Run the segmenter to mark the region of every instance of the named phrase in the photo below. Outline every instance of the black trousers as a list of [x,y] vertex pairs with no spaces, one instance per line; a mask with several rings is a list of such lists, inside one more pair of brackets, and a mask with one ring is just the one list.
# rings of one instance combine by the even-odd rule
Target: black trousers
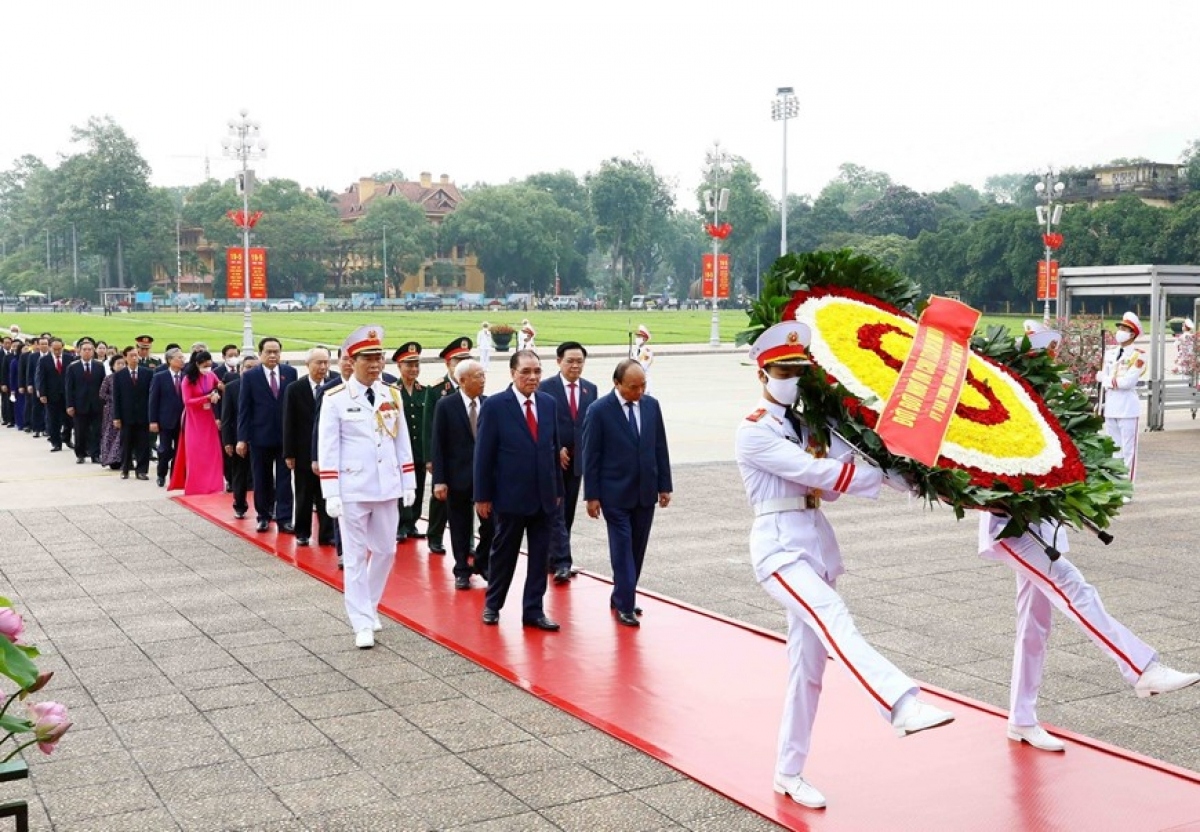
[[293,473],[294,477],[295,515],[294,520],[295,534],[297,538],[311,538],[313,513],[315,507],[318,519],[318,540],[328,541],[333,539],[333,522],[326,511],[325,499],[322,494],[319,476],[312,472],[310,465],[304,464],[297,460],[297,466]]
[[494,524],[492,518],[479,519],[479,544],[474,547],[474,523],[477,516],[470,491],[449,491],[446,503],[451,547],[455,563],[453,570],[456,577],[465,577],[475,572],[487,578],[490,553],[494,538]]
[[254,505],[258,521],[275,519],[280,523],[289,523],[293,515],[293,492],[291,484],[291,471],[287,468],[280,446],[260,447],[250,444],[250,452],[251,469],[254,485]]
[[130,424],[122,421],[121,434],[121,440],[123,456],[122,463],[122,472],[127,473],[136,466],[136,474],[148,474],[150,458],[150,436],[148,424]]
[[547,585],[546,569],[550,536],[553,520],[553,516],[539,509],[535,514],[527,515],[504,513],[495,513],[495,534],[488,569],[488,586],[485,601],[486,608],[498,611],[503,607],[516,569],[523,536],[528,538],[528,563],[522,603],[522,621],[534,621],[544,614],[543,599]]
[[61,402],[50,401],[44,405],[45,431],[52,447],[61,448],[64,440],[66,438],[64,429],[67,416],[65,409],[65,405]]
[[[446,501],[431,499],[429,504],[427,534],[428,544],[440,546],[444,544],[444,536],[448,518]],[[421,503],[419,499],[416,504],[420,507]]]
[[79,460],[89,456],[96,459],[100,456],[100,444],[102,412],[82,413],[77,409],[73,418],[75,437],[75,455]]
[[564,484],[564,498],[554,523],[551,539],[548,569],[553,572],[563,568],[570,569],[573,565],[570,537],[579,500],[582,478],[571,471],[564,471],[562,475]]
[[27,394],[26,399],[26,426],[32,428],[33,432],[37,433],[41,433],[46,430],[45,419],[45,408],[36,395],[32,394]]
[[158,434],[157,453],[157,464],[156,473],[158,478],[166,478],[169,473],[178,449],[179,427],[171,428],[166,428],[160,425]]
[[[15,415],[14,402],[10,400],[8,393],[4,393],[0,398],[0,420],[6,425],[15,423]],[[8,369],[2,368],[6,374]]]
[[233,507],[235,512],[245,513],[248,509],[247,491],[253,487],[251,476],[251,468],[249,460],[238,455],[236,452],[226,455],[227,470],[233,498]]
[[426,467],[424,463],[417,463],[415,467],[416,483],[416,498],[413,505],[406,507],[401,504],[398,525],[398,534],[411,535],[417,531],[416,522],[420,517],[421,511],[423,506],[426,480]]

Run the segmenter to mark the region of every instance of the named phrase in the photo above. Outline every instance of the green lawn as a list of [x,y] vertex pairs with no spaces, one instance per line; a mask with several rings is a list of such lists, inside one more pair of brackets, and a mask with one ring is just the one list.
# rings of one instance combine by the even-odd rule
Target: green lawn
[[[459,335],[474,338],[483,320],[517,326],[527,316],[537,330],[537,343],[547,346],[574,339],[588,345],[614,345],[627,343],[629,331],[642,323],[649,328],[656,344],[708,343],[711,313],[699,311],[650,311],[634,313],[611,311],[550,311],[485,313],[448,311],[400,312],[254,312],[254,338],[269,334],[283,339],[285,351],[298,351],[315,344],[338,345],[354,327],[367,323],[382,324],[388,344],[397,346],[405,340],[416,339],[427,349],[437,350]],[[26,333],[52,332],[70,343],[85,335],[117,345],[130,345],[136,335],[149,334],[156,338],[156,352],[171,341],[186,346],[201,340],[214,350],[226,343],[241,344],[242,317],[240,313],[174,312],[122,314],[106,317],[98,313],[82,315],[72,313],[6,312],[0,318],[0,329],[16,324]],[[730,342],[746,326],[745,312],[733,310],[720,312],[720,335],[723,342]],[[1026,315],[988,316],[981,320],[981,328],[997,322],[1018,331]]]

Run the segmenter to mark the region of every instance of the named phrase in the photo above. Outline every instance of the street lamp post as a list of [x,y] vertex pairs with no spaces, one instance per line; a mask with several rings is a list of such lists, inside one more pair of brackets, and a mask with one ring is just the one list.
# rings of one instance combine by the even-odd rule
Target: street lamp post
[[1048,328],[1051,323],[1050,311],[1051,295],[1051,267],[1053,252],[1061,238],[1055,238],[1053,229],[1060,222],[1064,204],[1055,200],[1060,199],[1065,189],[1064,182],[1058,181],[1052,170],[1048,170],[1041,180],[1034,185],[1037,196],[1046,203],[1035,208],[1039,226],[1043,231],[1046,288],[1045,292],[1043,322]]
[[787,197],[788,193],[787,182],[787,123],[789,119],[797,117],[799,112],[799,104],[792,87],[778,87],[777,92],[777,97],[772,103],[772,119],[783,123],[782,189],[781,216],[780,257],[787,254]]
[[249,193],[251,189],[252,172],[248,170],[248,160],[260,158],[265,155],[268,143],[259,137],[260,126],[258,122],[249,119],[247,109],[241,109],[238,119],[231,119],[228,123],[229,133],[222,141],[223,152],[227,156],[241,162],[240,189],[243,200],[243,216],[247,221],[243,223],[243,266],[244,272],[243,356],[254,355],[256,351],[254,346],[250,289],[250,244]]
[[713,221],[709,228],[713,249],[712,310],[710,332],[710,347],[720,347],[718,295],[720,264],[720,241],[723,235],[721,232],[720,213],[728,208],[729,190],[720,188],[720,177],[726,156],[718,141],[708,156],[713,179],[713,189],[705,191],[705,210],[713,214]]

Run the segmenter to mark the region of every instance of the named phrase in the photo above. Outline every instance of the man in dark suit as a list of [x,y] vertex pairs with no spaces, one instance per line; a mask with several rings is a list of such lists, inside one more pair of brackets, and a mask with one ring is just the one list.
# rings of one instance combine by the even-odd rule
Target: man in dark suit
[[[348,381],[354,373],[354,360],[345,349],[339,348],[337,353],[338,359],[338,373],[331,373],[329,378],[318,391],[314,404],[314,420],[311,457],[314,466],[319,472],[319,444],[318,440],[321,414],[321,405],[324,394],[328,391]],[[333,542],[336,547],[339,569],[344,569],[344,557],[340,531],[340,525],[337,518],[333,518]]]
[[524,589],[522,621],[525,626],[551,631],[559,630],[559,624],[546,616],[542,605],[547,582],[548,550],[554,515],[560,508],[563,490],[557,436],[555,399],[537,389],[541,379],[541,362],[532,350],[519,350],[509,359],[513,387],[484,401],[480,408],[474,465],[474,497],[478,514],[485,519],[494,516],[495,534],[488,570],[489,581],[483,616],[484,624],[496,624],[514,575],[523,536],[527,536],[527,574]]
[[9,364],[14,355],[13,341],[12,337],[5,335],[0,346],[0,419],[5,427],[13,427],[15,423],[14,408],[14,402],[9,399]]
[[480,520],[480,540],[472,556],[475,510],[473,499],[473,463],[479,412],[482,403],[486,374],[479,362],[468,359],[459,363],[455,371],[459,393],[441,398],[434,411],[431,450],[433,498],[446,503],[451,544],[455,561],[454,572],[456,589],[470,589],[470,575],[476,573],[487,579],[489,554],[494,535],[493,520],[489,518]]
[[177,450],[181,422],[184,408],[181,388],[185,358],[180,348],[172,347],[165,352],[166,364],[154,372],[149,399],[150,432],[158,435],[156,483],[159,487],[164,487]]
[[65,372],[70,362],[70,357],[64,353],[62,338],[49,338],[49,350],[38,359],[35,370],[34,383],[38,400],[44,408],[46,433],[52,452],[62,451],[67,418],[65,398]]
[[[439,400],[456,392],[458,383],[454,380],[454,370],[459,362],[469,357],[472,342],[470,338],[464,336],[454,339],[438,354],[445,361],[446,375],[442,381],[426,388],[426,401],[424,409],[426,416],[422,438],[424,459],[428,470],[430,457],[429,449],[432,431],[432,415]],[[447,522],[447,508],[444,502],[436,500],[430,500],[427,528],[428,550],[435,554],[445,554],[444,535]]]
[[33,434],[35,438],[39,438],[45,426],[41,415],[44,411],[36,395],[34,384],[35,371],[38,359],[49,350],[48,339],[43,346],[42,339],[36,339],[30,343],[29,348],[22,352],[18,359],[18,384],[25,397],[24,432]]
[[214,373],[222,383],[227,383],[227,378],[231,378],[237,375],[239,366],[241,362],[239,357],[240,351],[238,346],[231,344],[227,344],[222,347],[221,362],[214,367]]
[[426,534],[417,529],[416,522],[420,517],[423,505],[428,461],[425,437],[428,432],[425,428],[425,422],[432,419],[433,409],[426,410],[427,388],[419,383],[421,345],[414,340],[400,346],[392,355],[392,361],[397,365],[398,378],[392,383],[400,389],[404,416],[412,443],[416,478],[416,499],[414,505],[401,507],[399,525],[396,536],[397,541],[425,538]]
[[581,428],[588,409],[598,398],[598,390],[595,384],[581,377],[588,352],[579,342],[567,341],[559,345],[556,351],[559,373],[541,383],[540,390],[552,396],[557,406],[558,438],[561,446],[560,463],[564,484],[564,498],[561,511],[556,516],[551,542],[549,567],[556,583],[565,583],[571,579],[573,562],[570,545],[570,535],[578,502],[582,473],[582,456],[579,452]]
[[[220,432],[223,449],[227,463],[226,469],[233,501],[235,519],[243,519],[248,509],[247,492],[251,485],[249,461],[236,453],[238,411],[242,380],[242,375],[230,373],[226,376],[225,387],[225,394],[221,402]],[[241,364],[243,372],[251,370],[258,362],[257,356],[247,356]]]
[[258,522],[257,531],[266,532],[273,517],[280,532],[293,533],[293,495],[289,471],[282,456],[282,400],[288,386],[298,378],[296,369],[281,363],[282,346],[278,338],[266,337],[259,342],[260,366],[243,374],[239,406],[236,450],[239,455],[250,457],[254,489],[254,502]]
[[294,527],[297,546],[308,546],[312,535],[312,519],[314,506],[318,516],[318,541],[320,545],[331,545],[333,541],[333,522],[327,513],[318,475],[312,456],[312,440],[314,433],[314,405],[322,387],[327,380],[330,357],[329,351],[322,347],[314,347],[309,350],[306,361],[307,374],[288,387],[284,395],[283,412],[283,440],[282,451],[285,463],[294,475],[295,512]]
[[149,396],[153,372],[140,368],[138,349],[128,346],[123,352],[127,362],[126,368],[116,373],[113,384],[114,404],[114,426],[121,431],[121,444],[123,451],[121,479],[128,479],[130,470],[136,470],[136,479],[147,481],[150,457],[149,408]]
[[100,388],[105,375],[102,363],[96,360],[94,354],[94,344],[90,338],[83,338],[79,345],[79,359],[68,366],[65,372],[65,395],[66,413],[74,420],[75,442],[75,452],[78,464],[83,464],[88,456],[95,465],[100,463],[100,443],[103,402],[100,396]]
[[619,362],[613,375],[614,389],[591,407],[583,424],[582,437],[584,464],[584,496],[590,518],[598,518],[602,511],[606,523],[614,584],[610,602],[620,624],[639,627],[635,597],[656,506],[667,507],[670,503],[672,484],[666,434],[659,405],[653,397],[644,395],[646,380],[642,366],[632,358]]

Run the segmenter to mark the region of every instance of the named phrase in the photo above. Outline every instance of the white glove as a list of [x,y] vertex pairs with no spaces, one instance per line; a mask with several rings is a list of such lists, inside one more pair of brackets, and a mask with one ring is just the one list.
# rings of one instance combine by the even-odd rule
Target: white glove
[[330,518],[340,518],[343,513],[343,504],[340,497],[330,497],[326,499],[326,511]]
[[403,507],[410,507],[414,505],[416,501],[416,490],[407,490],[402,493],[401,500]]

